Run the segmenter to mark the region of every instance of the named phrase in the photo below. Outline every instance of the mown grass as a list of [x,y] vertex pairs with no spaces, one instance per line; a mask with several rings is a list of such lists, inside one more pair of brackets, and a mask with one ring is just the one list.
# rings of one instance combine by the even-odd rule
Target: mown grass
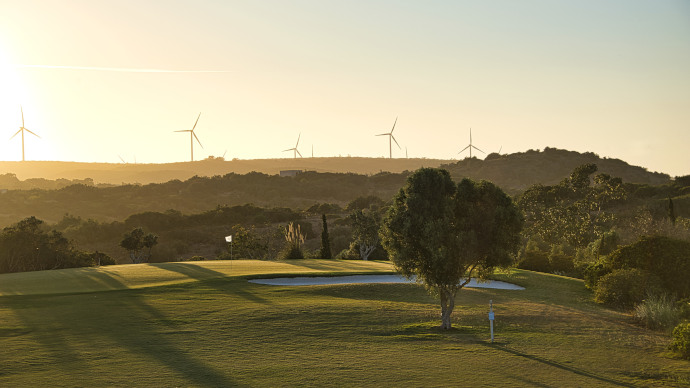
[[[523,291],[468,289],[460,291],[455,317],[455,329],[446,332],[438,329],[439,304],[420,287],[412,284],[380,284],[290,287],[258,285],[245,281],[252,271],[248,262],[243,277],[208,277],[203,280],[156,287],[74,294],[0,296],[0,386],[425,386],[557,386],[562,387],[687,385],[690,381],[690,362],[663,357],[668,336],[633,325],[628,316],[595,306],[581,281],[525,271],[512,271],[497,276],[528,288]],[[489,300],[493,300],[496,313],[496,344],[489,343],[487,312]],[[338,272],[324,262],[324,271]],[[256,273],[265,272],[258,263]]]

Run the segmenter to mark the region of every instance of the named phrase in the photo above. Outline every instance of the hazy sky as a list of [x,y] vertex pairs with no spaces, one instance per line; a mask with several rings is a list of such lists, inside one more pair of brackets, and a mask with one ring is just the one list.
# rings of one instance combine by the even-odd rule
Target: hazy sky
[[24,106],[25,125],[42,137],[26,136],[26,159],[47,160],[120,162],[118,155],[132,163],[189,161],[189,134],[172,131],[190,129],[202,111],[196,132],[204,148],[195,146],[195,159],[224,155],[228,159],[292,157],[291,149],[301,132],[299,151],[307,158],[313,145],[315,156],[388,156],[388,138],[373,136],[388,131],[399,116],[394,134],[403,149],[394,148],[393,157],[421,157],[451,159],[467,156],[457,152],[467,145],[471,126],[475,145],[486,152],[512,153],[549,146],[583,152],[590,151],[675,176],[690,173],[690,1],[511,1],[307,1],[151,0],[18,1],[0,0],[0,160],[21,160],[21,137],[8,140],[21,125],[20,104]]

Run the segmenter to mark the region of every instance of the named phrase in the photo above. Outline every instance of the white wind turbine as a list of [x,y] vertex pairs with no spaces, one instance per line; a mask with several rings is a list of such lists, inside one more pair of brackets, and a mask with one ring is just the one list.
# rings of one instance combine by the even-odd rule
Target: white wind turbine
[[294,148],[287,149],[282,152],[293,151],[294,151],[294,158],[296,159],[297,154],[299,154],[301,158],[303,157],[297,148],[298,146],[301,135],[301,132],[298,136],[297,142]]
[[203,145],[200,142],[194,131],[200,117],[201,111],[198,116],[192,129],[190,130],[183,130],[173,131],[176,132],[190,132],[190,136],[191,154],[191,159],[192,163],[194,161],[193,156],[193,148],[194,140],[195,138],[198,143],[203,149]]
[[485,152],[476,147],[472,144],[472,138],[471,127],[470,129],[470,141],[469,145],[464,148],[460,151],[457,153],[459,154],[468,149],[469,149],[470,159],[472,158],[472,150],[473,148],[480,152],[485,153]]
[[392,142],[395,141],[396,145],[400,148],[401,148],[396,139],[394,138],[393,133],[395,126],[397,122],[397,116],[391,131],[388,133],[384,133],[376,135],[374,136],[389,136],[389,158],[393,159],[392,158]]
[[25,156],[24,143],[25,145],[24,137],[24,133],[25,131],[39,138],[41,137],[39,136],[30,130],[26,128],[25,127],[23,112],[23,107],[20,105],[21,114],[22,118],[22,124],[18,131],[10,138],[10,140],[15,137],[15,136],[21,132],[22,146],[22,161],[25,161]]

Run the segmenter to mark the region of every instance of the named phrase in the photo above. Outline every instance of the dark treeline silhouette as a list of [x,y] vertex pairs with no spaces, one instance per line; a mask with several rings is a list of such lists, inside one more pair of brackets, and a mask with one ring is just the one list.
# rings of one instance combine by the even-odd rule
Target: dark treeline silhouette
[[223,176],[203,177],[194,177],[184,181],[175,180],[159,184],[137,185],[126,185],[102,188],[84,185],[74,185],[55,190],[10,190],[2,194],[0,205],[0,225],[7,225],[31,215],[50,222],[58,222],[66,212],[83,218],[101,221],[119,221],[130,215],[149,211],[162,212],[172,208],[183,213],[199,213],[213,209],[220,205],[234,206],[251,203],[264,207],[284,207],[296,209],[305,209],[319,202],[335,203],[344,206],[354,198],[367,195],[375,195],[381,198],[390,198],[402,185],[407,174],[380,173],[372,176],[354,174],[305,172],[295,177],[284,177],[255,173],[241,175],[232,173]]

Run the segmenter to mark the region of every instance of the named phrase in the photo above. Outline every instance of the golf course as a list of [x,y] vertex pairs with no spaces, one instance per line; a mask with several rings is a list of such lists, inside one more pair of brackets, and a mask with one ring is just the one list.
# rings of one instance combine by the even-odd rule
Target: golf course
[[[518,386],[601,387],[614,386],[687,386],[690,382],[690,362],[674,359],[667,351],[668,333],[648,330],[634,324],[628,315],[596,305],[581,280],[522,270],[501,271],[492,278],[522,286],[524,290],[469,288],[459,291],[451,330],[439,330],[439,302],[417,284],[353,284],[302,286],[278,286],[249,283],[249,279],[260,278],[394,273],[388,262],[321,260],[267,261],[238,260],[108,266],[0,275],[0,386],[16,387],[23,386],[201,386]],[[488,317],[490,299],[495,313],[495,341],[491,344]]]

